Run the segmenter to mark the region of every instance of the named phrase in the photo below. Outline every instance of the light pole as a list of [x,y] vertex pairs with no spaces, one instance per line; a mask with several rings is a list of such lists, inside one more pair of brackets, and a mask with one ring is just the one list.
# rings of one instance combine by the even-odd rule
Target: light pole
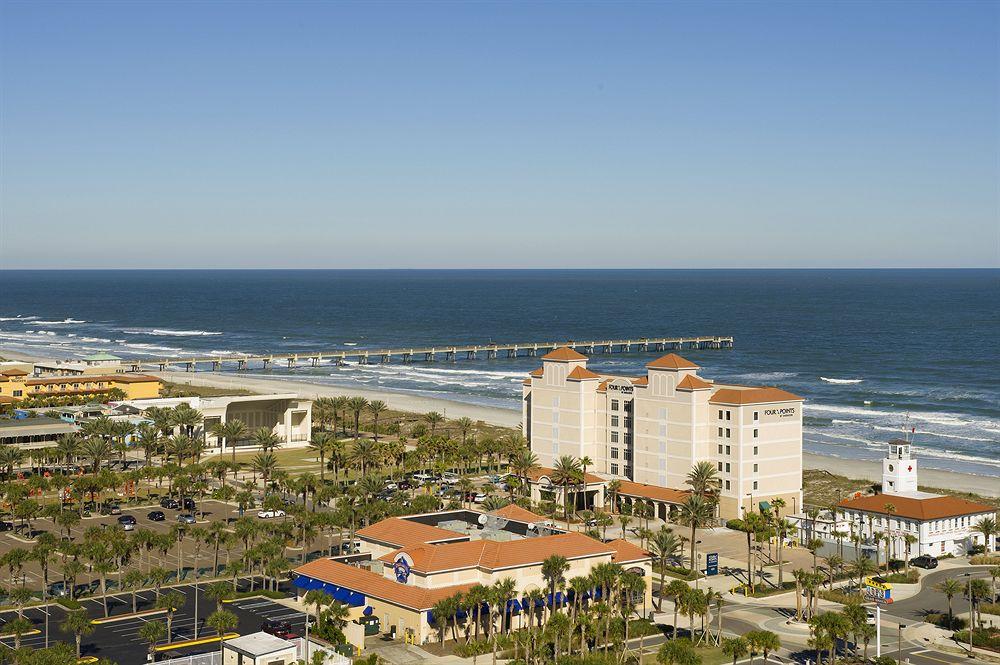
[[907,626],[903,623],[898,624],[897,645],[897,663],[902,663],[901,640],[901,630]]
[[973,647],[973,634],[975,622],[975,610],[973,605],[971,589],[971,581],[972,577],[971,573],[966,573],[961,576],[967,578],[967,594],[970,605],[969,634],[969,651],[967,655],[968,658],[974,658]]
[[702,540],[695,540],[696,562],[696,567],[694,571],[696,575],[695,582],[695,586],[696,590],[700,589],[699,583],[701,574],[701,562],[703,555],[701,551],[699,551],[697,546],[701,544]]

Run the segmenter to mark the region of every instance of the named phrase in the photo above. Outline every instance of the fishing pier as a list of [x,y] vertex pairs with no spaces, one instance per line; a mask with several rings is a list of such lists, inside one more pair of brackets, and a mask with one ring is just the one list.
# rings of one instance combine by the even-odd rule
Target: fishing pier
[[482,358],[488,359],[534,357],[560,347],[568,347],[589,355],[635,352],[639,353],[697,349],[732,349],[734,344],[733,336],[708,336],[704,337],[668,337],[586,341],[536,342],[509,344],[496,343],[412,348],[337,350],[321,352],[220,355],[199,357],[126,361],[132,371],[137,372],[143,368],[157,366],[161,372],[172,366],[181,366],[187,371],[195,371],[198,366],[211,367],[211,371],[219,371],[224,364],[235,365],[238,372],[258,368],[267,370],[279,364],[293,369],[298,366],[318,366],[329,363],[342,365],[352,361],[362,365],[373,364],[386,364],[397,360],[405,364],[419,361],[432,362],[438,360],[455,361],[462,357],[471,360]]

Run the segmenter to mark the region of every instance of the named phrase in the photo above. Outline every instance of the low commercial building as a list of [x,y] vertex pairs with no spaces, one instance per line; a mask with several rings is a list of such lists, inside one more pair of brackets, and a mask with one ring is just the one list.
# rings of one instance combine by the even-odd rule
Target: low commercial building
[[[532,606],[527,597],[535,590],[543,596],[542,602],[556,608],[565,604],[573,597],[560,586],[553,598],[541,567],[546,558],[557,554],[565,557],[569,566],[563,579],[588,575],[596,565],[614,563],[642,577],[646,583],[642,598],[635,598],[641,609],[651,607],[651,558],[648,552],[622,539],[604,543],[577,532],[539,529],[532,513],[501,509],[494,514],[467,510],[392,518],[357,532],[364,552],[372,556],[367,562],[348,564],[345,557],[317,559],[294,570],[300,596],[313,589],[322,589],[351,608],[352,618],[366,614],[380,618],[382,631],[392,631],[420,644],[434,637],[436,629],[431,611],[438,601],[467,591],[476,584],[487,586],[507,577],[515,581],[515,593],[507,605],[515,628],[524,623],[525,610]],[[411,541],[406,545],[386,552],[388,538]]]
[[263,631],[225,640],[222,644],[222,665],[292,665],[298,660],[298,646],[295,642],[277,637]]
[[60,419],[44,417],[8,420],[4,419],[0,420],[0,445],[14,445],[27,450],[54,446],[61,436],[79,431],[77,427],[73,424]]
[[922,492],[917,489],[918,471],[917,459],[913,457],[909,440],[897,439],[888,443],[888,452],[883,460],[882,491],[874,494],[858,493],[837,503],[837,513],[826,511],[816,518],[800,514],[794,517],[803,540],[814,537],[828,541],[843,541],[850,545],[857,537],[860,548],[874,558],[876,547],[881,552],[888,550],[895,558],[904,559],[908,548],[911,556],[965,555],[974,545],[983,545],[994,551],[997,542],[987,542],[982,534],[976,531],[976,525],[984,518],[996,515],[996,508],[955,497]]
[[[310,439],[312,401],[298,397],[296,393],[206,397],[187,397],[125,400],[119,404],[136,408],[143,414],[151,407],[174,408],[181,404],[186,404],[202,414],[203,422],[195,428],[194,436],[203,437],[210,449],[214,448],[221,452],[227,452],[233,444],[238,448],[253,448],[255,444],[251,437],[255,430],[266,428],[279,437],[284,447],[305,446]],[[243,422],[248,432],[247,438],[233,442],[221,441],[211,433],[215,425],[236,420]]]
[[[620,376],[589,370],[587,357],[569,348],[560,348],[542,357],[542,367],[530,373],[523,386],[522,413],[524,434],[542,466],[551,467],[563,455],[592,460],[591,472],[630,484],[634,492],[649,487],[684,491],[687,474],[696,463],[708,461],[717,467],[722,484],[719,495],[719,512],[722,519],[736,518],[764,501],[782,498],[793,513],[802,501],[802,398],[776,387],[717,384],[698,375],[698,365],[676,354],[670,353],[647,364],[645,376]],[[654,497],[652,492],[640,498],[654,502],[658,511],[666,510],[677,495]]]

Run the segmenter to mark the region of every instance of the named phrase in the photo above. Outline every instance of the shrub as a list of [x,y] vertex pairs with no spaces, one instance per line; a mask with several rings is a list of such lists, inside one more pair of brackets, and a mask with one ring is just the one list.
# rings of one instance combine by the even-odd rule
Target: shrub
[[822,590],[818,591],[817,596],[825,600],[842,604],[846,604],[858,598],[858,594],[854,593],[846,593],[837,589],[833,590]]
[[980,603],[980,612],[995,615],[1000,615],[1000,603]]
[[[986,555],[979,555],[971,557],[970,562],[973,565],[1000,565],[1000,556]],[[937,557],[940,559],[945,557]]]
[[[996,651],[1000,651],[1000,628],[991,628],[987,629],[979,629],[974,631],[972,637],[972,642],[974,646],[988,649]],[[969,630],[963,630],[954,633],[953,638],[959,642],[969,643]]]
[[897,572],[884,577],[889,583],[904,584],[914,584],[919,582],[920,573],[914,569],[912,569],[907,572]]
[[959,617],[954,617],[950,625],[948,619],[948,613],[930,613],[924,616],[925,621],[944,629],[955,631],[964,629],[967,625],[967,621]]
[[977,544],[972,546],[968,552],[970,556],[977,555],[985,553],[986,549],[985,545],[981,544]]
[[456,655],[463,658],[470,658],[476,656],[483,655],[491,652],[492,648],[490,640],[486,639],[482,639],[477,641],[471,641],[467,644],[463,643],[456,646],[454,650]]
[[742,526],[742,520],[738,519],[731,519],[726,522],[726,528],[733,530],[741,530]]
[[70,610],[77,610],[83,607],[81,603],[77,600],[69,597],[61,597],[56,600],[57,603]]

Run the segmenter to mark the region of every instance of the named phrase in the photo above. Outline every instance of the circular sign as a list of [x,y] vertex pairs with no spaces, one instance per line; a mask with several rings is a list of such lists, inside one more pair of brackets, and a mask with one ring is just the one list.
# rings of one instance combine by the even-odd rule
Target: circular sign
[[410,564],[404,556],[400,555],[394,562],[393,568],[395,576],[398,582],[405,584],[409,578],[410,572]]

